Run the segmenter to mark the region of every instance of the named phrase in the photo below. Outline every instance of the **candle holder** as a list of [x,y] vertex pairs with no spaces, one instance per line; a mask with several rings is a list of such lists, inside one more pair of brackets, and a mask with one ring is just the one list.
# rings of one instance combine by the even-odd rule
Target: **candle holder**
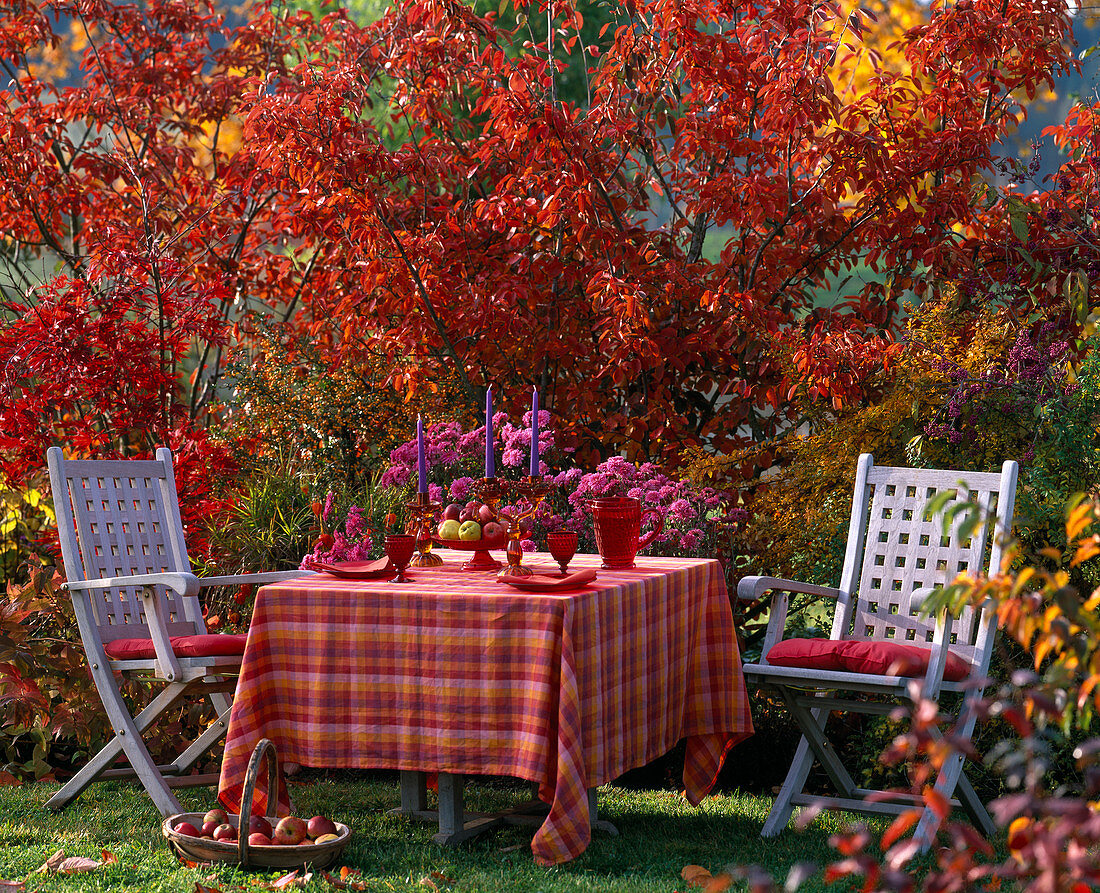
[[518,481],[512,482],[509,487],[514,503],[523,500],[528,504],[524,508],[514,504],[511,512],[500,511],[497,514],[509,522],[509,538],[506,550],[508,564],[500,570],[498,577],[524,577],[533,575],[533,571],[522,563],[523,553],[521,543],[521,522],[534,516],[539,505],[552,488],[541,476],[528,476]]
[[416,567],[435,567],[443,564],[443,559],[438,555],[432,554],[433,544],[433,529],[442,509],[441,504],[432,502],[427,493],[418,493],[416,499],[405,504],[409,519],[406,527],[407,533],[414,535],[416,539],[417,553],[412,557],[410,565]]

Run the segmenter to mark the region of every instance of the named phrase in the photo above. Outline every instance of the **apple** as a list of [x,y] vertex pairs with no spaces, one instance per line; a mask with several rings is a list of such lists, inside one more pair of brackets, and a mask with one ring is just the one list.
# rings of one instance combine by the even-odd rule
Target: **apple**
[[204,823],[214,822],[216,826],[228,822],[228,816],[225,810],[220,808],[213,808],[204,815],[203,820]]
[[480,508],[481,504],[478,500],[471,500],[466,503],[465,508],[473,512],[477,512]]
[[442,514],[442,518],[445,520],[458,520],[463,506],[458,503],[452,503],[447,505]]
[[272,841],[277,845],[297,845],[307,838],[307,826],[305,821],[298,817],[291,815],[280,819],[274,830]]
[[458,538],[464,541],[475,541],[480,540],[482,535],[481,526],[477,521],[469,520],[462,523],[459,529]]
[[463,523],[474,520],[476,520],[477,515],[477,511],[468,507],[462,509],[459,514],[458,520]]
[[225,841],[235,841],[237,838],[237,831],[230,823],[223,823],[216,828],[213,834],[214,840]]
[[327,833],[317,837],[314,841],[315,844],[321,844],[337,840],[339,839],[339,833]]
[[479,510],[479,515],[477,520],[483,525],[495,520],[496,516],[492,508],[488,505],[482,505]]
[[182,822],[174,828],[177,833],[192,837],[200,837],[202,832],[189,822]]
[[206,837],[213,837],[214,832],[221,822],[207,821],[202,825],[201,832],[201,836]]
[[249,834],[248,841],[249,846],[270,846],[274,844],[269,836],[259,832],[254,832]]
[[271,824],[267,819],[261,816],[253,815],[249,817],[248,826],[248,830],[250,834],[255,833],[260,833],[270,838],[273,831]]
[[496,521],[490,521],[482,526],[482,535],[485,539],[494,540],[504,535],[506,531],[503,525]]
[[307,827],[308,837],[316,839],[324,835],[336,834],[337,830],[336,826],[331,820],[326,817],[321,815],[317,815],[308,820]]
[[440,538],[446,540],[454,540],[459,538],[460,522],[455,519],[447,519],[440,523],[437,531]]

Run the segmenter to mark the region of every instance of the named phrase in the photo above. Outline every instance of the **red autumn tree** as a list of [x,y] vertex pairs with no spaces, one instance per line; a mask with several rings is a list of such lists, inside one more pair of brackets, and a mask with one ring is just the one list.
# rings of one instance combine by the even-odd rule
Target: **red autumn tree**
[[[907,64],[882,71],[859,96],[838,88],[847,55],[871,22],[825,3],[628,1],[611,7],[612,22],[590,45],[582,46],[583,6],[567,1],[504,8],[515,28],[453,0],[403,0],[371,27],[357,27],[338,8],[322,18],[260,3],[245,27],[229,28],[208,3],[17,0],[0,24],[0,53],[9,80],[0,109],[0,230],[11,275],[0,337],[0,447],[9,476],[39,463],[43,440],[60,440],[94,452],[197,436],[217,413],[225,351],[246,345],[257,315],[307,333],[335,362],[382,355],[396,389],[417,393],[443,368],[460,376],[471,404],[489,382],[520,405],[532,383],[589,455],[618,450],[668,460],[693,443],[725,449],[797,419],[801,400],[863,400],[869,376],[890,352],[898,298],[926,273],[948,277],[973,262],[956,233],[983,236],[983,182],[996,140],[1023,113],[1017,102],[1069,62],[1065,8],[1029,0],[969,0],[933,6],[928,23],[906,32],[897,51]],[[73,21],[88,34],[80,83],[60,87],[36,75],[35,58]],[[881,275],[833,306],[817,307],[819,291],[864,262]],[[562,67],[580,60],[588,89],[582,103],[558,98]],[[391,125],[403,136],[397,148],[386,148]]]

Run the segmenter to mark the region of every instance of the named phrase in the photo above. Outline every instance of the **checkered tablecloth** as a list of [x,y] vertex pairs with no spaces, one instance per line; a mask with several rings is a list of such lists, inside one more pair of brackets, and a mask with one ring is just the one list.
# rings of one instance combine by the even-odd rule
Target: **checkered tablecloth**
[[[352,581],[320,576],[266,585],[258,593],[228,730],[219,788],[220,801],[236,812],[249,757],[260,738],[272,738],[282,760],[320,768],[372,768],[509,776],[535,781],[551,811],[531,843],[536,862],[548,865],[568,861],[584,851],[591,835],[586,791],[666,753],[682,738],[688,739],[683,790],[694,805],[710,790],[728,748],[753,732],[726,588],[717,561],[639,557],[635,570],[600,572],[592,588],[553,595],[524,592],[497,582],[492,573],[459,571],[463,555],[446,552],[443,567],[410,569],[411,582]],[[557,568],[548,555],[535,553],[524,558],[537,572],[552,573]],[[600,557],[578,555],[569,570],[600,566]]]

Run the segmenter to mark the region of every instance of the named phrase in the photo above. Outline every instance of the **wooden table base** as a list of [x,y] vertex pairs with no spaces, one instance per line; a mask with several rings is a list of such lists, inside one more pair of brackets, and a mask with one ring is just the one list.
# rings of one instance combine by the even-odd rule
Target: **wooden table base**
[[[438,773],[438,810],[430,810],[427,804],[427,774],[419,771],[400,771],[401,807],[389,811],[389,815],[402,815],[424,821],[438,822],[439,832],[431,839],[440,845],[455,846],[503,825],[542,825],[550,806],[534,796],[530,801],[497,813],[478,813],[466,812],[464,806],[464,776],[445,773]],[[618,831],[612,823],[597,818],[597,797],[595,788],[588,788],[588,794],[591,828],[618,837]]]

